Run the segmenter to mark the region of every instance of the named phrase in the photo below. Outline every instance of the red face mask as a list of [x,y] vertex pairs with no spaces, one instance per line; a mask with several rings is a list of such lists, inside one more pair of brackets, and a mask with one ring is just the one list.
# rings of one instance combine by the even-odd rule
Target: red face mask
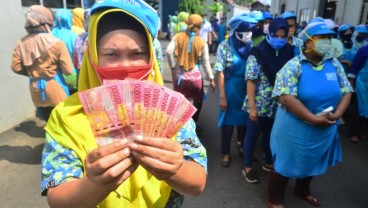
[[122,80],[127,79],[146,80],[152,70],[152,59],[149,64],[141,66],[120,66],[112,67],[106,66],[102,67],[96,66],[91,57],[92,56],[89,56],[92,64],[101,82],[103,82],[103,80]]

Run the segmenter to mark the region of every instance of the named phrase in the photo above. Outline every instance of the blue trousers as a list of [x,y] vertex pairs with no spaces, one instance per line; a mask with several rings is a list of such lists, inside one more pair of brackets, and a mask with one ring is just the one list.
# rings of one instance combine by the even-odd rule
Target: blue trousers
[[270,136],[272,128],[274,122],[274,118],[262,117],[258,117],[258,121],[256,122],[252,121],[249,119],[247,123],[247,130],[244,141],[243,147],[244,151],[243,164],[246,167],[252,167],[252,163],[253,157],[256,141],[262,129],[263,131],[263,148],[265,155],[266,163],[269,164],[273,164],[270,147]]
[[[233,131],[235,126],[231,126],[223,125],[221,128],[221,150],[222,154],[230,154],[231,139],[232,137]],[[237,132],[239,140],[243,141],[247,127],[245,126],[238,126],[237,128]]]

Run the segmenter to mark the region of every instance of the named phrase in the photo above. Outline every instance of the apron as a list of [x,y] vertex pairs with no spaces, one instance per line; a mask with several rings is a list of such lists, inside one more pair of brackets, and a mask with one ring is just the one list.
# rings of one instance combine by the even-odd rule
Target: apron
[[247,113],[242,110],[243,103],[246,95],[245,68],[246,70],[246,60],[244,60],[239,56],[230,39],[229,39],[232,49],[233,53],[233,63],[231,69],[225,68],[224,72],[225,80],[224,79],[225,85],[226,99],[227,103],[226,112],[219,110],[218,123],[218,127],[222,127],[223,125],[236,126],[246,126],[247,119],[248,117]]
[[[320,127],[309,124],[305,122],[283,108],[279,106],[276,116],[271,135],[271,143],[270,143],[274,164],[275,171],[284,176],[295,178],[302,178],[311,176],[320,175],[326,172],[328,164],[333,165],[342,160],[341,149],[338,133],[338,123],[325,127]],[[302,62],[302,73],[298,85],[298,98],[311,112],[315,114],[330,106],[335,109],[342,96],[341,90],[338,82],[338,78],[336,70],[331,61],[326,61],[322,70],[314,70],[307,62]]]
[[358,104],[358,108],[359,114],[361,117],[368,118],[368,62],[367,60],[365,64],[363,67],[358,73],[356,81],[356,92]]

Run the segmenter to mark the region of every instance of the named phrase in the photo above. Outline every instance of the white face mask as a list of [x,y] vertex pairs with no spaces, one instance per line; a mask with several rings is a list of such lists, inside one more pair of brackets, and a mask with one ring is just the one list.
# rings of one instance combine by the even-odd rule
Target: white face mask
[[247,43],[251,41],[252,33],[253,32],[235,32],[235,34],[238,40],[244,43]]
[[264,34],[268,34],[269,26],[268,22],[267,24],[264,24],[263,26],[263,30]]

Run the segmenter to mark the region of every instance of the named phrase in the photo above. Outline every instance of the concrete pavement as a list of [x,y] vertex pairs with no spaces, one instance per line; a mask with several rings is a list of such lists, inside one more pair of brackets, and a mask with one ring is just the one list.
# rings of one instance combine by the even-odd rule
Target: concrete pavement
[[[208,176],[207,183],[204,193],[198,197],[185,197],[184,207],[212,207],[217,208],[266,207],[267,191],[267,173],[261,169],[262,162],[261,157],[261,143],[257,144],[256,157],[260,159],[254,165],[255,169],[260,175],[260,184],[251,184],[247,183],[241,173],[242,163],[235,146],[235,138],[232,147],[232,165],[228,168],[224,168],[219,165],[220,157],[220,131],[217,127],[218,91],[214,93],[207,93],[207,100],[204,104],[199,121],[203,130],[199,136],[207,150],[208,158]],[[46,198],[40,196],[40,162],[44,139],[44,122],[34,117],[0,134],[0,206],[5,208],[16,207],[48,207]],[[363,208],[368,207],[368,179],[368,139],[364,140],[357,144],[350,143],[347,137],[347,126],[341,126],[341,140],[343,151],[343,162],[329,169],[325,175],[315,177],[311,187],[312,193],[320,199],[323,207],[330,208]],[[312,207],[303,201],[294,196],[292,190],[295,181],[291,180],[287,189],[285,206],[290,207]],[[164,75],[166,86],[172,87],[171,75],[165,60],[164,65],[165,71]],[[161,42],[164,51],[167,44],[166,40]],[[208,83],[204,83],[208,90]],[[215,58],[211,56],[212,63]]]

